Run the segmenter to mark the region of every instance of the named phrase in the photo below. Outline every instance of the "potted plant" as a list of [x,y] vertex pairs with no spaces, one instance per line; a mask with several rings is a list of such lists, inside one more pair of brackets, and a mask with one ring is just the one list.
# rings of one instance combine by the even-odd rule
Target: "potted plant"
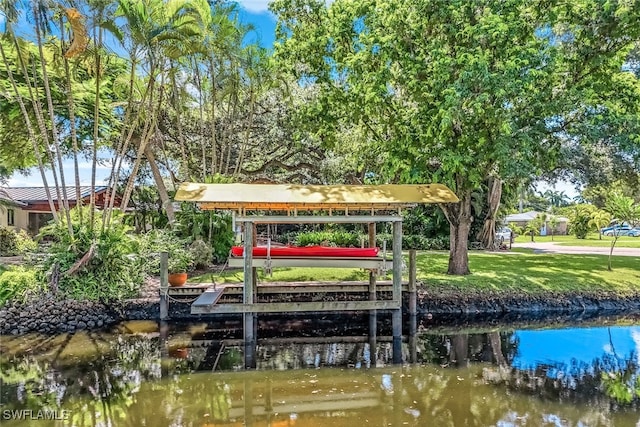
[[183,248],[177,248],[169,253],[168,266],[168,281],[171,286],[181,286],[185,284],[187,280],[187,273],[193,263],[192,257],[189,251]]

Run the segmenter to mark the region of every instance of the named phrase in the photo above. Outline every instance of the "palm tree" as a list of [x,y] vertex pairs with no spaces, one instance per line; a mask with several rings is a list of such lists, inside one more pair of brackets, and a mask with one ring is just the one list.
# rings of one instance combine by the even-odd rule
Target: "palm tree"
[[[207,9],[203,7],[204,0],[170,0],[166,2],[159,0],[120,0],[116,16],[124,19],[124,26],[118,33],[129,54],[130,66],[129,98],[119,145],[117,149],[117,160],[113,166],[110,183],[114,188],[118,181],[123,160],[132,141],[137,143],[136,151],[130,175],[123,193],[121,206],[126,207],[129,201],[138,170],[147,146],[157,132],[157,116],[163,98],[157,88],[161,87],[169,64],[167,58],[179,57],[190,40],[198,37],[201,32],[200,23],[202,19],[198,14]],[[144,68],[146,82],[138,94],[139,99],[134,103],[133,99],[136,87],[136,72]],[[174,216],[165,190],[160,195],[167,198],[163,202],[172,223]],[[161,180],[155,182],[160,188],[165,186]]]
[[588,227],[597,229],[599,235],[599,239],[602,240],[602,228],[607,226],[611,221],[612,217],[610,213],[600,209],[592,211],[591,217],[588,222]]
[[[4,48],[4,44],[0,39],[0,54],[8,76],[15,99],[19,106],[33,149],[51,212],[55,221],[58,221],[58,214],[50,190],[46,176],[44,162],[41,153],[40,139],[32,122],[30,113],[27,108],[25,101],[12,71],[14,64],[10,62]],[[31,100],[33,101],[33,92],[29,82],[28,75],[24,61],[21,55],[20,43],[13,30],[13,26],[18,20],[19,16],[18,11],[14,2],[1,2],[1,11],[5,18],[5,26],[2,40],[7,39],[12,40],[16,51],[16,62],[20,63]],[[43,130],[44,126],[40,126],[40,130]]]

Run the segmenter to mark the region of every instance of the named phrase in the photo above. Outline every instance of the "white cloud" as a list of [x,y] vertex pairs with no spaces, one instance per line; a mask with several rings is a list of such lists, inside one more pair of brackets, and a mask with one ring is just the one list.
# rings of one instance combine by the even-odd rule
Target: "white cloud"
[[271,0],[238,0],[238,4],[246,10],[250,12],[259,13],[268,11],[268,6]]

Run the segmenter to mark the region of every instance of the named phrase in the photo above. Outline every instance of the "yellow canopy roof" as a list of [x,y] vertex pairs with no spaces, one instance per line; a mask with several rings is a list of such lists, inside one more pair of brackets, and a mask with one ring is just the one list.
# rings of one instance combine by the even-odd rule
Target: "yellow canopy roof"
[[175,196],[175,201],[184,201],[199,202],[202,209],[245,209],[280,210],[299,209],[303,210],[338,209],[376,209],[404,207],[420,203],[454,203],[459,201],[455,194],[446,186],[438,184],[402,185],[304,185],[282,184],[220,184],[182,183]]

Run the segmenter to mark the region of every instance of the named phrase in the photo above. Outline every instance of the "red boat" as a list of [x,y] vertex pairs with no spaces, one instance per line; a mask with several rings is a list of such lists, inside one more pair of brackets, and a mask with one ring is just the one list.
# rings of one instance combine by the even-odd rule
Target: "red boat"
[[[294,246],[271,246],[269,256],[274,257],[373,257],[378,256],[379,248],[355,248],[337,247],[315,246],[298,247]],[[267,246],[253,247],[253,256],[260,257],[267,257]],[[231,250],[232,256],[238,257],[243,256],[244,247],[240,246],[233,246]]]

